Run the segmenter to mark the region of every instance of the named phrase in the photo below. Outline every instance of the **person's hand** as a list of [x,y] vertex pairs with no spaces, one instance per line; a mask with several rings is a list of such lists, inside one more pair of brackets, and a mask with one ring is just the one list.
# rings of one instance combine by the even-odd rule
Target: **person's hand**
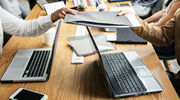
[[131,11],[127,10],[120,10],[120,12],[116,15],[120,16],[129,14],[134,15],[136,14]]
[[62,8],[57,10],[53,13],[52,13],[51,17],[51,21],[54,22],[61,18],[64,19],[67,12],[68,13],[75,15],[76,13],[74,12],[76,11],[68,8]]

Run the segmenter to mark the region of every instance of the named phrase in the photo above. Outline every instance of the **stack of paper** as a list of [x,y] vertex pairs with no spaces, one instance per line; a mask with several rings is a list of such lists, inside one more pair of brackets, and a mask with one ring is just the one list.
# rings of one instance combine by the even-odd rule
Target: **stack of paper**
[[136,15],[128,15],[118,16],[116,15],[120,12],[116,11],[111,11],[113,12],[106,11],[102,11],[104,12],[77,12],[76,15],[68,14],[66,14],[64,21],[66,23],[74,24],[79,25],[89,26],[98,27],[112,27],[116,28],[127,27],[140,26],[140,24],[135,16]]
[[52,13],[61,8],[66,7],[63,1],[60,1],[56,2],[45,4],[44,5],[46,12],[48,15]]

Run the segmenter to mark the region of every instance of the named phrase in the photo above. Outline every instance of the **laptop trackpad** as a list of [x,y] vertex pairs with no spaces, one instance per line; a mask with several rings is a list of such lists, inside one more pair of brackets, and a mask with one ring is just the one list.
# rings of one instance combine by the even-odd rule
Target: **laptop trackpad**
[[28,58],[15,58],[12,62],[10,66],[10,68],[21,68],[25,67],[25,66],[27,62]]
[[146,69],[147,68],[142,68],[144,67],[140,68],[135,68],[135,69],[139,76],[143,77],[147,77],[150,76],[150,75]]

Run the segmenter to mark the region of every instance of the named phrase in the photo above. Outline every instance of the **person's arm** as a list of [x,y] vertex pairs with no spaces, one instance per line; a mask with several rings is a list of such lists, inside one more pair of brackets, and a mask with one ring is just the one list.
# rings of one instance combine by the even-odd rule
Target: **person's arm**
[[20,19],[14,16],[0,7],[0,18],[2,22],[3,31],[13,35],[20,36],[29,37],[33,36],[34,37],[42,34],[50,28],[54,26],[53,22],[57,21],[58,19],[63,18],[65,17],[65,13],[67,13],[76,14],[73,12],[74,11],[67,8],[63,8],[56,11],[50,15],[46,16],[39,17],[38,19],[31,20],[27,21]]
[[149,23],[157,21],[160,19],[163,13],[162,9],[161,11],[156,12],[156,13],[149,17],[145,19],[143,19]]
[[145,21],[141,19],[136,15],[136,16],[139,21],[141,25],[141,27],[132,27],[132,29],[133,31],[144,39],[155,45],[159,47],[162,46],[170,45],[174,40],[175,39],[174,34],[175,23],[174,19],[168,21],[166,25],[159,27],[161,26],[155,26],[151,24],[149,24]]
[[[133,31],[144,39],[157,46],[165,46],[170,44],[174,41],[175,37],[174,34],[175,34],[174,30],[175,32],[175,24],[176,20],[172,19],[170,20],[164,25],[160,27],[158,26],[154,26],[150,24],[149,24],[145,21],[140,18],[136,15],[137,18],[141,25],[141,27],[132,27],[132,29]],[[133,14],[135,13],[126,10],[125,12],[125,10],[121,10],[118,14],[120,16],[126,14]],[[178,16],[180,16],[180,8],[177,13],[176,12],[175,17]],[[180,17],[178,17],[179,19],[180,21]]]
[[157,23],[154,25],[159,26],[164,25],[166,22],[172,18],[173,18],[174,14],[179,7],[180,9],[180,1],[177,1],[173,3],[172,6],[166,16],[163,18]]

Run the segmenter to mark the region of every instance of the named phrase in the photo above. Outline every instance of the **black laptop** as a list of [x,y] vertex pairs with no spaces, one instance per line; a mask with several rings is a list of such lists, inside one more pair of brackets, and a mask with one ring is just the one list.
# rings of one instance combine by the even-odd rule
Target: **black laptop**
[[117,38],[116,43],[127,44],[147,44],[147,41],[142,38],[135,33],[131,28],[118,28],[117,31]]
[[92,44],[92,50],[94,47],[95,53],[95,58],[98,64],[98,68],[101,74],[105,84],[106,88],[108,92],[112,98],[120,98],[125,97],[136,96],[146,94],[157,93],[162,91],[163,89],[161,86],[149,70],[146,66],[142,61],[138,55],[135,51],[127,52],[123,52],[107,54],[101,54],[97,46],[96,42],[93,38],[91,33],[90,32],[88,26],[87,28],[89,35],[89,39]]

